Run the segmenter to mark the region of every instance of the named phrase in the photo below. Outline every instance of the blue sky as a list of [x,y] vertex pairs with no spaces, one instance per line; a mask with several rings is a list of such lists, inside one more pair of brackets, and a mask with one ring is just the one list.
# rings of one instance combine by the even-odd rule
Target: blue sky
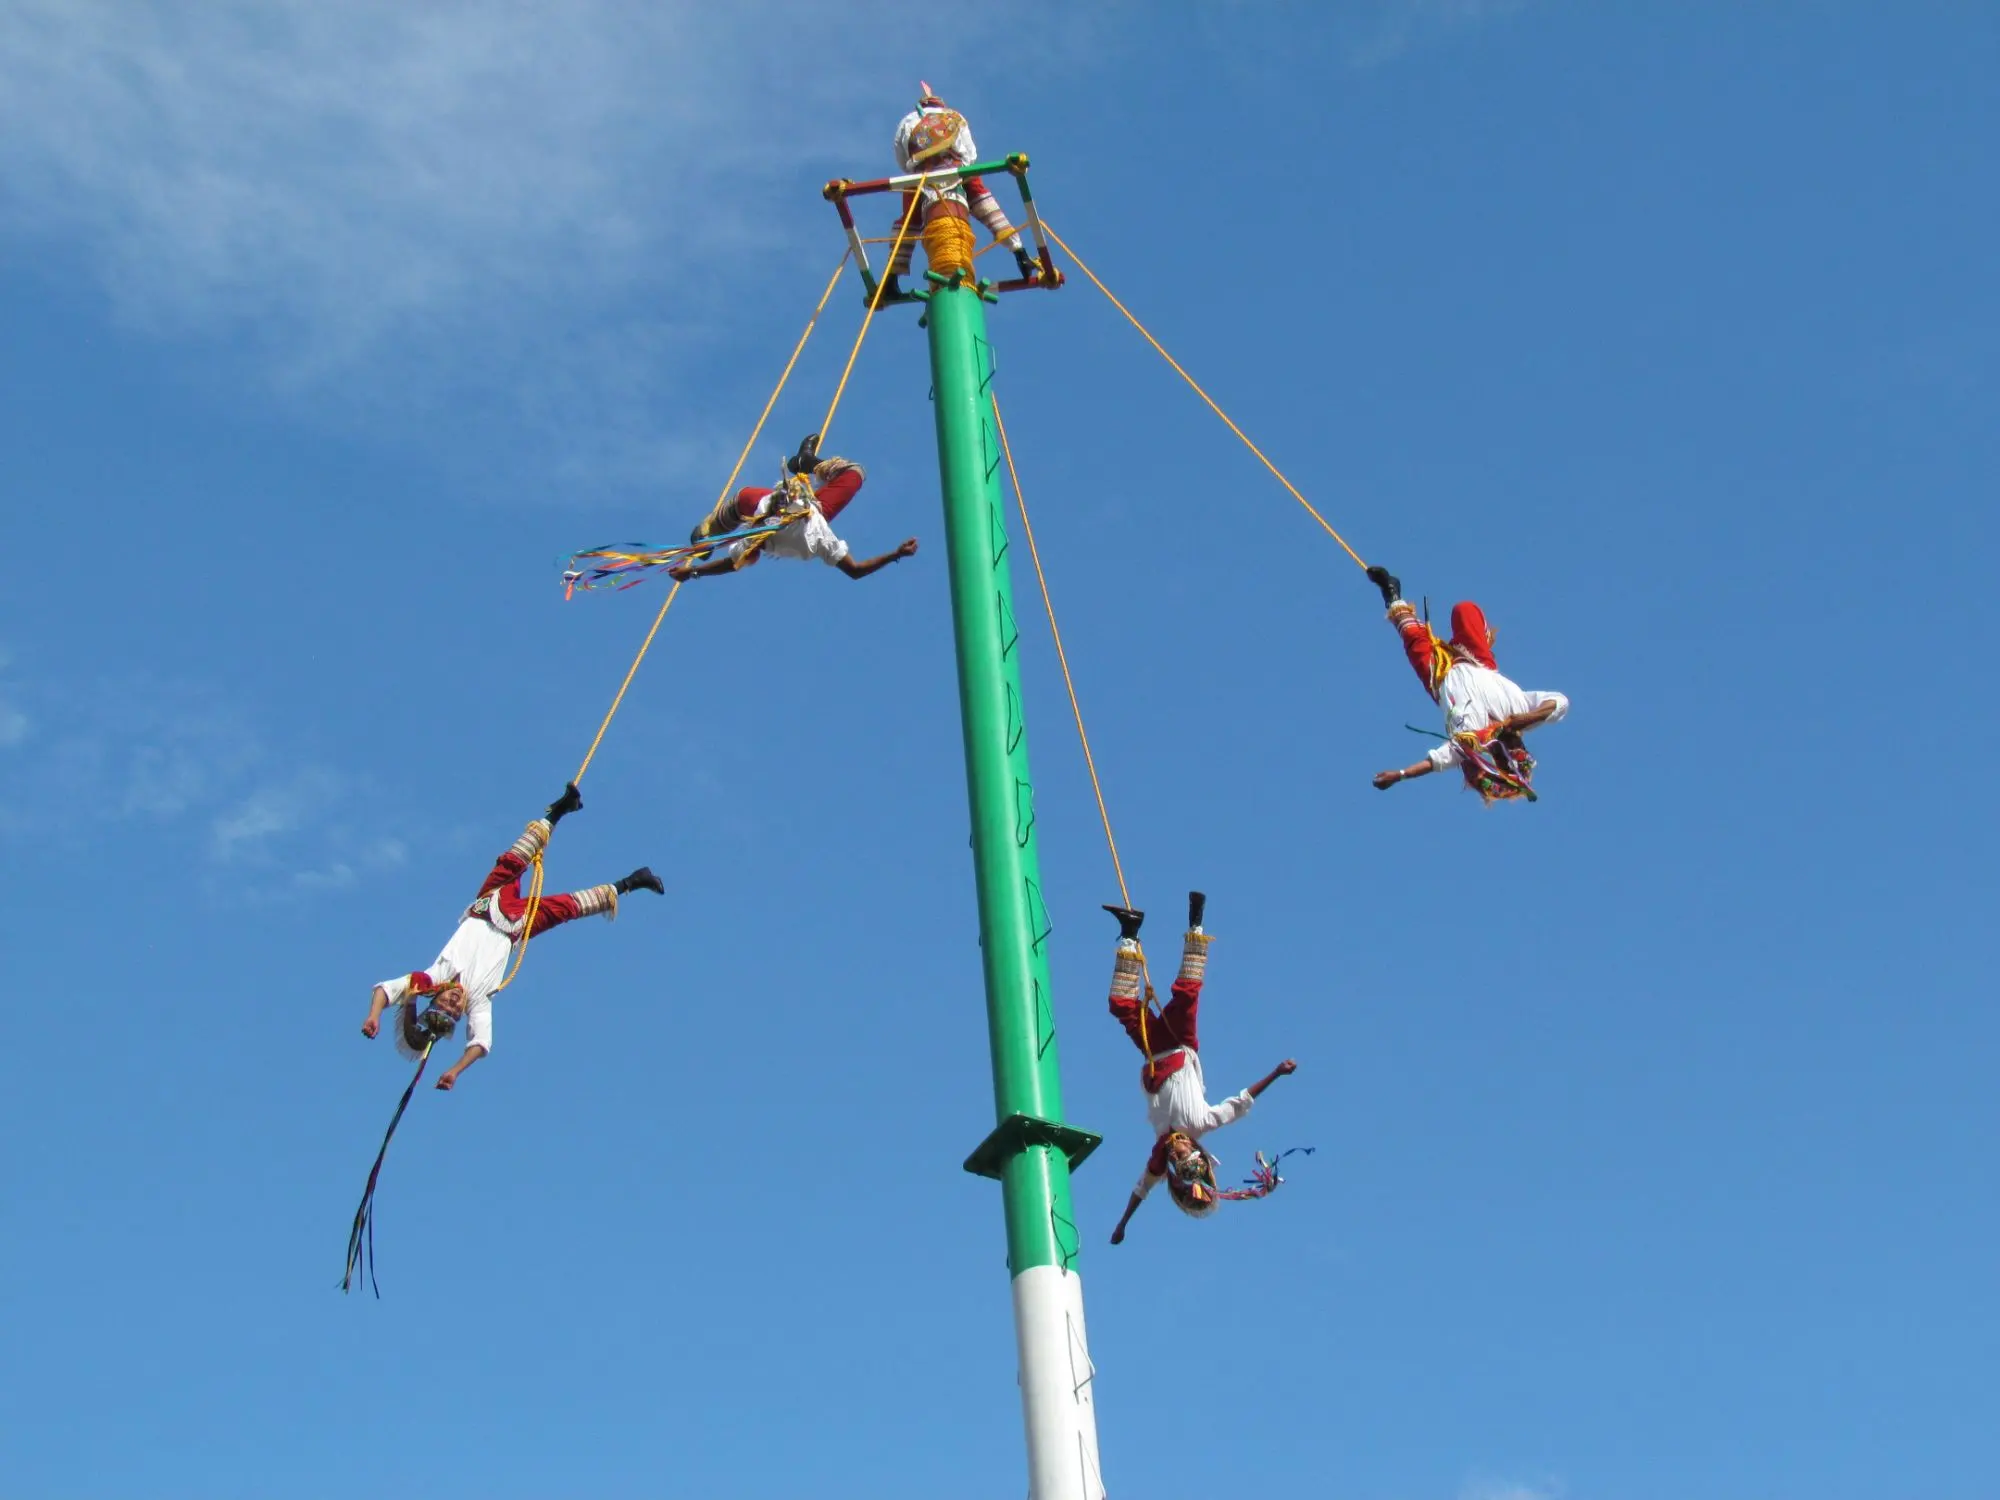
[[[422,1093],[393,1152],[381,1203],[382,1302],[335,1292],[348,1213],[404,1071],[355,1034],[371,982],[429,959],[489,861],[573,769],[653,609],[651,590],[562,604],[554,560],[577,545],[680,535],[712,499],[841,246],[819,183],[886,172],[888,135],[922,75],[967,111],[988,151],[1029,150],[1049,217],[1356,544],[1439,604],[1475,596],[1499,624],[1503,668],[1576,704],[1541,743],[1543,802],[1487,812],[1440,780],[1374,793],[1432,717],[1360,575],[1085,283],[994,312],[1002,392],[1136,898],[1169,931],[1187,887],[1207,889],[1215,947],[1203,1053],[1217,1091],[1301,1060],[1219,1151],[1317,1145],[1279,1196],[1194,1226],[1150,1204],[1118,1250],[1103,1243],[1147,1146],[1130,1047],[1102,1014],[1114,886],[1044,631],[1025,662],[1069,1116],[1108,1139],[1077,1180],[1105,1471],[1113,1493],[1507,1500],[1991,1495],[1996,1308],[1987,759],[2000,719],[1979,684],[1994,533],[1996,13],[1978,5],[1757,7],[1448,0],[1018,7],[949,26],[885,5],[306,6],[148,7],[14,0],[0,52],[1,783],[5,790],[7,1314],[1,1487],[14,1496],[1019,1494],[1020,1443],[998,1195],[957,1168],[991,1119],[923,345],[906,312],[879,320],[832,434],[871,476],[840,529],[865,553],[917,534],[927,551],[867,583],[774,564],[677,605],[550,858],[563,887],[653,864],[670,894],[548,940],[498,1007],[496,1051],[452,1097]],[[840,295],[753,462],[758,477],[821,415],[860,312]]]

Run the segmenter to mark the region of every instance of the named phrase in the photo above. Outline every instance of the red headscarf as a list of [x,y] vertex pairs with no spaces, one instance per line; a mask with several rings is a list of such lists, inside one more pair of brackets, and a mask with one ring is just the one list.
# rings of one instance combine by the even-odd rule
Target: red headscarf
[[1480,607],[1471,601],[1462,601],[1454,605],[1451,614],[1452,633],[1449,644],[1478,664],[1490,670],[1498,670],[1492,650],[1492,631]]

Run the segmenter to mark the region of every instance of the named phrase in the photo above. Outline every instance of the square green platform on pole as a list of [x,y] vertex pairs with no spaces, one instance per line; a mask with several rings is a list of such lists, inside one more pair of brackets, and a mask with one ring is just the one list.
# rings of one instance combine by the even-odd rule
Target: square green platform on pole
[[1032,1146],[1052,1146],[1062,1150],[1072,1171],[1082,1164],[1102,1142],[1102,1136],[1068,1125],[1017,1112],[1004,1119],[962,1164],[967,1172],[1000,1181],[1005,1161],[1024,1148]]

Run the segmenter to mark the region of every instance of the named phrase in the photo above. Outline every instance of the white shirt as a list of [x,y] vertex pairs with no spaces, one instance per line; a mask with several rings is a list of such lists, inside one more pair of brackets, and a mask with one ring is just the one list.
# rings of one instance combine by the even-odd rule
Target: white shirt
[[[851,554],[849,545],[835,534],[815,503],[806,516],[786,526],[774,535],[764,539],[762,551],[765,555],[800,560],[817,559],[829,565],[837,565]],[[718,550],[718,557],[734,559],[756,538],[742,538]],[[755,520],[765,518],[772,506],[775,492],[759,501]]]
[[[1207,1103],[1199,1052],[1186,1048],[1184,1065],[1166,1077],[1158,1090],[1147,1093],[1147,1116],[1156,1138],[1177,1130],[1196,1140],[1217,1129],[1237,1121],[1250,1111],[1255,1101],[1246,1089],[1214,1106]],[[1162,1178],[1143,1172],[1134,1193],[1143,1199]]]
[[[1530,712],[1552,699],[1559,705],[1547,723],[1565,717],[1569,704],[1564,694],[1542,691],[1525,691],[1500,672],[1468,662],[1455,660],[1438,691],[1447,734],[1479,730],[1498,720]],[[1427,757],[1436,769],[1445,771],[1463,760],[1462,752],[1450,739],[1429,751]]]
[[[461,923],[437,959],[426,970],[439,987],[455,980],[465,988],[467,998],[465,1016],[468,1042],[492,1050],[492,996],[505,975],[512,949],[511,941],[484,919],[467,917]],[[380,985],[391,1005],[402,1002],[408,993],[410,976],[406,973]]]

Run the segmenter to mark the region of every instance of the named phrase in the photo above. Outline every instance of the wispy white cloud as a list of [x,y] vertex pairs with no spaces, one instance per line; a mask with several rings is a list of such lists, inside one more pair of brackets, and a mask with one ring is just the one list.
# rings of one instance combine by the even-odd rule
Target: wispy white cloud
[[14,689],[18,702],[33,705],[34,741],[10,766],[12,800],[76,826],[136,820],[168,821],[214,803],[251,776],[266,756],[262,739],[242,712],[216,692],[195,684],[114,678],[85,683],[39,684],[29,675]]
[[306,765],[254,786],[247,794],[234,799],[211,823],[210,851],[224,863],[268,860],[274,842],[310,823],[315,823],[337,803],[345,780],[327,767]]
[[270,899],[353,885],[363,876],[405,864],[409,853],[401,839],[352,830],[340,810],[369,792],[364,781],[274,738],[251,713],[214,688],[188,682],[112,680],[45,688],[29,674],[8,692],[33,702],[36,733],[0,764],[0,796],[14,812],[0,835],[73,849],[128,846],[142,840],[160,857],[206,864],[205,889],[227,899]]
[[290,878],[290,893],[303,895],[350,888],[358,883],[359,876],[353,865],[338,860],[323,868],[294,871]]
[[338,825],[315,829],[320,848],[331,851],[330,858],[323,854],[320,863],[301,867],[285,865],[283,882],[253,886],[242,893],[250,899],[261,901],[280,900],[355,887],[367,878],[406,864],[408,851],[402,841],[391,838],[356,840]]
[[[0,231],[55,244],[97,279],[127,321],[157,334],[246,344],[255,366],[312,407],[420,430],[424,413],[446,409],[493,442],[539,440],[538,467],[556,474],[639,479],[710,456],[716,440],[663,417],[698,361],[717,352],[735,294],[803,252],[796,231],[800,180],[881,164],[902,94],[881,98],[880,66],[947,68],[976,38],[909,24],[908,8],[877,0],[827,6],[795,0],[574,0],[559,6],[392,0],[218,0],[192,7],[116,0],[12,0],[0,39]],[[853,58],[865,36],[874,70],[815,65],[830,50]]]
[[1530,0],[1388,0],[1374,24],[1349,51],[1349,65],[1361,69],[1385,66],[1418,48],[1444,40],[1482,25],[1517,14],[1526,7]]
[[234,319],[295,345],[295,371],[342,363],[413,320],[461,316],[498,324],[575,284],[614,283],[754,237],[754,222],[725,212],[688,213],[717,177],[770,177],[771,141],[742,118],[747,101],[703,24],[704,5],[584,0],[560,8],[366,0],[331,7],[304,0],[151,8],[104,0],[16,0],[0,65],[0,114],[11,181],[8,216],[18,224],[81,231],[128,313],[150,321]]
[[1458,1500],[1563,1500],[1567,1490],[1560,1480],[1540,1480],[1529,1482],[1510,1479],[1480,1477],[1468,1481],[1459,1491]]

